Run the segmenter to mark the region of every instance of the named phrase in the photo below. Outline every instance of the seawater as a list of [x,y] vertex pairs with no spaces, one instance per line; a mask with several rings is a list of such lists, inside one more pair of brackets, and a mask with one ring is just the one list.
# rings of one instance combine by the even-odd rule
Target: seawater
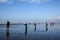
[[28,24],[27,27],[27,34],[25,34],[25,25],[10,25],[9,27],[8,36],[7,34],[7,30],[6,32],[7,28],[6,25],[0,25],[0,40],[60,40],[60,24],[58,24],[50,25],[49,23],[47,28],[48,28],[46,31],[46,25],[44,24],[36,24],[36,30],[34,31],[35,26],[33,25],[35,24]]

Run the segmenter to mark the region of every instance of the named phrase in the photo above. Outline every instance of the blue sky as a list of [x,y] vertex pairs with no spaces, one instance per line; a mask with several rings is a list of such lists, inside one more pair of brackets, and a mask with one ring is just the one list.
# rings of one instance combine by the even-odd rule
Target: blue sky
[[60,0],[0,0],[0,20],[1,22],[4,21],[10,20],[8,21],[14,20],[12,21],[17,20],[37,20],[42,19],[43,20],[56,19],[60,19]]

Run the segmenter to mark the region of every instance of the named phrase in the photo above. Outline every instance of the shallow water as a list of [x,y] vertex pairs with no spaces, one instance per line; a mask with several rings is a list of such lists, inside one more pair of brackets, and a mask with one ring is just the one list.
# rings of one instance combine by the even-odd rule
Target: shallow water
[[[45,24],[36,24],[36,29],[34,30],[35,27],[34,24],[30,24],[28,25],[27,26],[27,32],[26,32],[25,27],[25,25],[12,25],[8,26],[11,27],[7,30],[9,31],[7,31],[6,25],[0,25],[0,40],[60,40],[60,24],[56,24],[52,25],[48,24],[47,28]],[[25,31],[26,33],[25,35]]]

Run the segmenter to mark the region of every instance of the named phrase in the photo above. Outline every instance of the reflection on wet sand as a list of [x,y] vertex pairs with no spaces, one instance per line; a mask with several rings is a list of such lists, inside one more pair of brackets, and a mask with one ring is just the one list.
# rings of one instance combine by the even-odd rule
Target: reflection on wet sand
[[8,39],[10,35],[9,28],[6,29],[6,35]]
[[[41,40],[41,39],[49,38],[49,37],[52,37],[50,39],[52,39],[52,38],[55,39],[56,38],[57,39],[59,38],[60,39],[60,30],[56,29],[57,27],[60,28],[59,26],[60,26],[60,24],[53,23],[53,24],[47,22],[47,23],[44,23],[39,25],[39,24],[36,23],[28,24],[28,23],[26,23],[22,25],[21,24],[17,25],[15,24],[15,25],[11,25],[10,22],[7,22],[7,24],[6,25],[2,25],[2,27],[4,27],[3,29],[2,28],[0,28],[0,32],[1,32],[0,37],[1,39],[7,39],[8,40],[12,39],[13,40],[14,39],[14,40],[18,40],[19,38],[20,40],[23,39],[23,40],[26,40],[26,39],[29,40],[30,39],[31,40],[31,38],[35,40],[36,38],[38,39]],[[14,30],[14,29],[17,29],[17,30]],[[3,33],[2,30],[4,31]],[[52,25],[54,25],[53,27]],[[51,25],[52,27],[50,27]],[[5,29],[5,27],[7,28]],[[53,37],[52,35],[54,35]],[[56,35],[58,36],[56,37]],[[42,38],[40,38],[41,36]],[[7,31],[5,32],[5,31]],[[10,33],[12,33],[10,34]],[[58,26],[57,25],[58,25]],[[37,35],[38,35],[38,36]],[[38,38],[39,37],[39,38]],[[54,37],[55,37],[55,38]]]

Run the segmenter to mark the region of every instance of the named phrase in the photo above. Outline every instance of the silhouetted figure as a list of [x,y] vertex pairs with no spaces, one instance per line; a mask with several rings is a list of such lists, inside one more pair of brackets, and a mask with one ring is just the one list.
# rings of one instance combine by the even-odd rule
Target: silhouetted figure
[[46,31],[48,31],[48,26],[46,26]]
[[50,26],[54,26],[54,22],[52,22],[51,21]]
[[34,23],[35,29],[34,27],[34,31],[36,31],[36,23]]
[[9,28],[10,23],[11,22],[7,21],[7,28]]
[[48,26],[47,22],[46,25],[47,26]]
[[46,31],[48,31],[48,24],[46,22]]
[[10,23],[11,22],[7,21],[7,25],[6,32],[7,39],[8,39],[10,35],[9,30]]
[[25,36],[27,33],[27,23],[23,24],[25,25]]

